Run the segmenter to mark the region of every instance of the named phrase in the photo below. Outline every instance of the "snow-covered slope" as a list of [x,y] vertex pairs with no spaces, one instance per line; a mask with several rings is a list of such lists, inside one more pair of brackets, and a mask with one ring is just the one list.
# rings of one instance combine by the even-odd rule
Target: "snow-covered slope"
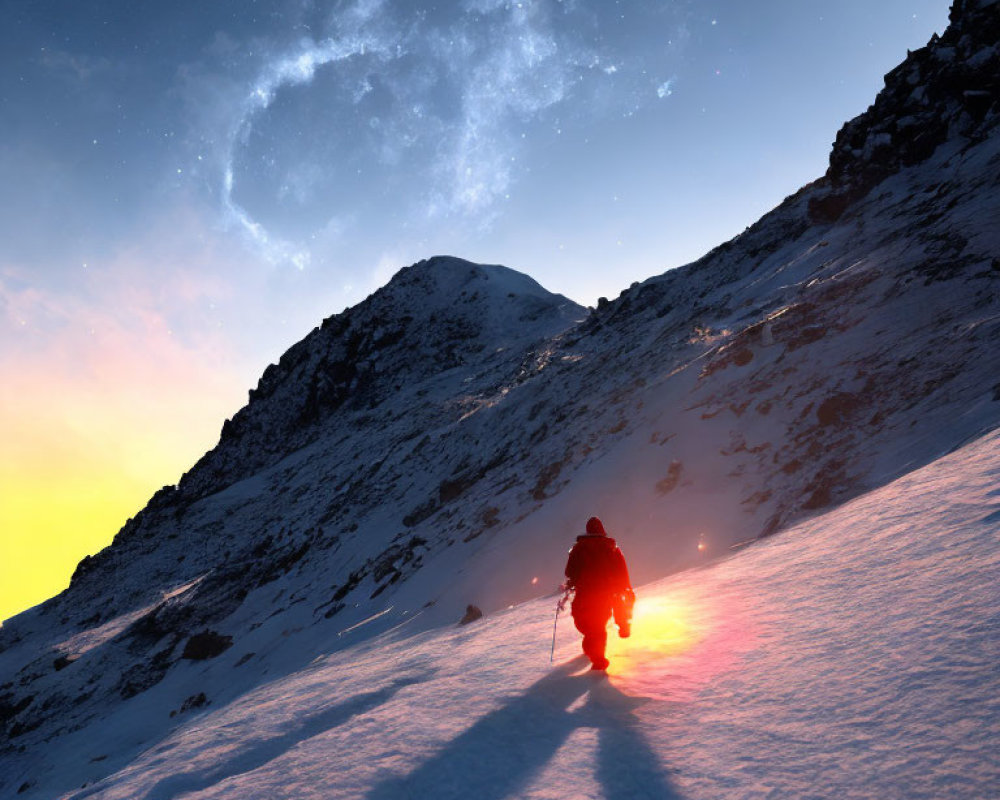
[[114,724],[123,738],[98,771],[122,767],[141,744],[160,740],[197,704],[200,687],[182,677],[204,670],[204,686],[227,686],[216,705],[395,625],[410,633],[455,622],[470,602],[491,613],[546,594],[559,582],[566,546],[588,516],[598,514],[627,545],[634,579],[643,584],[789,527],[880,487],[997,427],[1000,416],[1000,2],[969,0],[955,5],[949,30],[892,72],[873,107],[838,134],[828,175],[801,190],[741,235],[691,265],[645,281],[589,312],[512,270],[440,256],[405,269],[365,302],[327,320],[265,372],[245,407],[224,425],[219,445],[122,528],[111,547],[81,562],[69,590],[0,628],[0,794],[11,791],[15,774],[39,780],[64,757],[63,745]]
[[[180,480],[179,493],[185,504],[254,474],[329,434],[331,418],[342,427],[365,428],[367,439],[397,413],[408,416],[406,433],[419,429],[411,420],[427,406],[452,398],[473,380],[494,379],[512,372],[511,353],[518,359],[525,349],[560,332],[585,314],[585,310],[563,297],[549,293],[527,276],[501,266],[484,266],[449,257],[436,257],[399,271],[390,283],[358,306],[330,318],[265,371],[256,389],[250,392],[250,403],[223,427],[220,443]],[[469,375],[470,364],[484,375]]]
[[[245,663],[243,648],[235,647],[213,668],[187,663],[150,691],[145,710],[122,704],[97,729],[77,732],[19,762],[12,780],[30,783],[24,795],[111,800],[374,798],[680,798],[829,797],[852,798],[987,798],[1000,782],[1000,718],[998,536],[1000,529],[1000,434],[993,433],[933,464],[728,559],[640,587],[633,637],[613,645],[610,678],[596,677],[577,654],[578,638],[564,619],[553,669],[548,661],[554,599],[532,601],[465,627],[438,628],[414,634],[407,626],[358,643],[345,631],[342,648],[289,671],[278,649]],[[232,684],[241,670],[259,672],[259,684],[248,692]],[[180,697],[203,693],[205,704],[174,715]]]

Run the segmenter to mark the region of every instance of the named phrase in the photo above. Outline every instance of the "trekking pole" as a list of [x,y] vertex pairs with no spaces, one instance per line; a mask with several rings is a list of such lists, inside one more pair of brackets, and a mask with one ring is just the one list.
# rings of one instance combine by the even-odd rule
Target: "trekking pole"
[[550,653],[550,663],[552,663],[554,659],[554,651],[556,639],[556,633],[559,614],[564,608],[569,596],[570,589],[566,588],[562,596],[557,604],[553,627],[552,643]]

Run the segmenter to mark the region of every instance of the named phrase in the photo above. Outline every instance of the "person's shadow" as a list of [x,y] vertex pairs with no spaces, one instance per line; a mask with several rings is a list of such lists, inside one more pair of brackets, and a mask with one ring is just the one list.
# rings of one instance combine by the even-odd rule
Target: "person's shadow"
[[[408,775],[389,778],[371,788],[366,800],[399,800],[405,798],[500,800],[518,794],[547,763],[574,730],[581,727],[597,727],[599,744],[593,771],[608,800],[648,798],[658,800],[679,800],[680,794],[670,786],[665,769],[639,730],[632,709],[646,701],[628,697],[609,683],[608,678],[591,673],[575,674],[588,660],[582,656],[554,670],[529,688],[527,692],[496,711],[486,715]],[[585,705],[570,712],[569,706],[589,692]]]
[[[297,745],[313,737],[343,725],[354,717],[368,712],[390,701],[398,690],[421,681],[415,677],[404,677],[380,689],[359,695],[305,719],[282,735],[256,743],[226,760],[221,761],[204,770],[186,771],[169,776],[156,783],[144,796],[143,800],[172,800],[178,796],[201,791],[214,786],[224,780],[250,772],[280,757]],[[80,800],[90,792],[75,795],[73,800]]]

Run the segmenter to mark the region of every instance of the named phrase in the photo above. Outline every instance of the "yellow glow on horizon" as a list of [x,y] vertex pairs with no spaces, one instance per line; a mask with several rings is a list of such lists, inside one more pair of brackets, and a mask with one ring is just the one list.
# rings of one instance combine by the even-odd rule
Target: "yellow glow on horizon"
[[41,276],[36,268],[0,257],[0,621],[34,605],[65,588],[78,561],[106,546],[129,517],[135,515],[161,486],[172,484],[217,442],[222,423],[246,402],[246,391],[259,371],[247,327],[240,337],[231,321],[272,320],[270,297],[272,271],[264,265],[250,263],[228,236],[219,237],[199,205],[183,203],[160,214],[152,226],[123,241],[73,275],[64,264]]
[[130,358],[98,364],[99,370],[73,373],[46,372],[41,364],[6,376],[0,388],[0,622],[64,590],[79,560],[106,547],[128,518],[136,514],[159,487],[175,483],[217,439],[222,420],[238,407],[239,381],[231,372],[218,372],[203,365],[157,362],[160,372],[135,370]]
[[4,620],[56,594],[65,588],[76,565],[84,555],[94,553],[106,546],[125,520],[141,507],[150,494],[141,483],[114,473],[113,465],[90,465],[78,463],[55,464],[47,473],[24,472],[6,467],[0,472],[0,558],[0,620]]
[[186,408],[177,395],[164,397],[156,404],[172,405],[182,413],[150,427],[150,420],[131,418],[119,408],[77,408],[71,421],[53,411],[36,415],[23,412],[12,416],[3,408],[0,437],[5,446],[0,466],[0,622],[64,590],[79,560],[106,547],[127,519],[140,511],[153,493],[167,483],[174,483],[217,438],[216,425],[205,420],[221,419],[223,412],[215,414],[206,409]]

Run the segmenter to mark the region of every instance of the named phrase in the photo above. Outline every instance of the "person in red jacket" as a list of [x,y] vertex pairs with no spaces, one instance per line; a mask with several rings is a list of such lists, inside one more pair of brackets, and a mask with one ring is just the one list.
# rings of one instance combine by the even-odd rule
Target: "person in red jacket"
[[593,670],[605,670],[610,662],[605,656],[607,637],[607,624],[613,613],[620,637],[624,638],[630,636],[630,618],[635,596],[631,586],[626,562],[614,539],[608,536],[600,519],[593,517],[587,521],[585,535],[578,536],[575,544],[570,551],[565,571],[567,589],[575,590],[571,610],[575,625],[583,635],[582,649],[591,661]]

